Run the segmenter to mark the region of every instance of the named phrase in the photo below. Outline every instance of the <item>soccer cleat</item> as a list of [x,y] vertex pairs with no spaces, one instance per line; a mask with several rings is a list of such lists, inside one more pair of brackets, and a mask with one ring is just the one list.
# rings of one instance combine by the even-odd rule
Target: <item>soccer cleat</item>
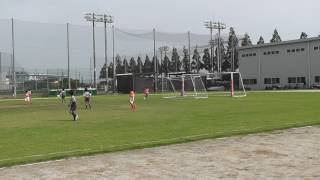
[[78,120],[79,118],[79,116],[77,114],[75,120]]

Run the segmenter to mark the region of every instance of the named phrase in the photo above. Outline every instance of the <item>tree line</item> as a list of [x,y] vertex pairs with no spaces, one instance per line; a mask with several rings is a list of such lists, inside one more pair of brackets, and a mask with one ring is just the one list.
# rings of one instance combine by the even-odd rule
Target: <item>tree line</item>
[[[167,75],[168,73],[173,72],[200,73],[198,71],[206,71],[210,72],[213,70],[217,70],[217,56],[218,52],[217,44],[215,44],[214,47],[213,57],[211,57],[210,49],[211,47],[203,49],[202,55],[200,55],[200,49],[197,47],[194,48],[191,58],[188,57],[191,55],[185,47],[183,47],[182,55],[180,56],[176,47],[172,48],[172,52],[170,58],[166,53],[163,58],[162,62],[156,57],[150,57],[147,55],[144,57],[139,56],[135,59],[133,56],[128,60],[125,56],[122,60],[120,55],[115,56],[115,68],[116,74],[135,73],[146,74],[150,74],[154,73],[154,63],[156,63],[157,73],[163,73]],[[232,26],[229,31],[228,41],[220,43],[221,57],[221,70],[225,72],[234,70],[238,68],[238,52],[237,47],[242,46],[246,46],[253,45],[250,36],[246,32],[243,38],[238,38]],[[277,29],[275,29],[271,38],[270,43],[276,43],[282,41]],[[106,64],[100,69],[100,79],[104,79],[106,76]],[[108,77],[111,78],[113,77],[113,63],[108,64]],[[264,44],[264,40],[262,36],[258,39],[257,44]],[[300,39],[308,38],[305,32],[301,32]],[[189,63],[189,58],[191,61]],[[234,67],[234,69],[230,68]]]

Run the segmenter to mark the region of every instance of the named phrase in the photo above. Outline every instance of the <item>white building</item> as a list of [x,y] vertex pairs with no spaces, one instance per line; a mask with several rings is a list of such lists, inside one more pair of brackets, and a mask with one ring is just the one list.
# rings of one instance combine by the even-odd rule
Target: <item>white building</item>
[[277,43],[270,43],[240,47],[239,50],[239,68],[243,78],[246,87],[253,89],[262,89],[274,87],[291,88],[300,87],[309,88],[320,83],[320,36],[315,38],[311,38],[295,40],[285,41]]

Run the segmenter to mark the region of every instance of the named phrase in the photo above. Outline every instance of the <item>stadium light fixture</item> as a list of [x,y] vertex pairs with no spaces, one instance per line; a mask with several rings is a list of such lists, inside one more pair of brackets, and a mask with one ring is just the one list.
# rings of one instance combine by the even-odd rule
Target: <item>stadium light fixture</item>
[[211,47],[211,54],[212,70],[213,73],[213,44],[214,46],[213,36],[212,34],[214,29],[217,29],[218,31],[218,39],[217,41],[218,45],[217,50],[218,48],[217,61],[217,70],[219,74],[221,71],[221,51],[220,47],[221,41],[221,30],[226,29],[226,25],[224,23],[218,22],[217,22],[208,21],[204,24],[206,28],[210,29],[210,39],[209,43]]
[[213,50],[214,44],[212,43],[213,41],[213,28],[214,30],[213,25],[214,23],[212,21],[208,21],[204,23],[204,26],[209,29],[210,29],[210,42],[209,40],[210,48],[211,55],[210,59],[211,65],[211,69],[212,73],[214,71],[213,62]]

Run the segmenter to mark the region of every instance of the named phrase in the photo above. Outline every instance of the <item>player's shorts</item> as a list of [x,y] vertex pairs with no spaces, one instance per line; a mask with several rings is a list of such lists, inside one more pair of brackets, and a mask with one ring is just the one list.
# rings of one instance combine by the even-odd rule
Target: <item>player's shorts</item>
[[25,101],[28,102],[30,102],[31,98],[29,97],[25,97]]
[[72,112],[76,111],[77,107],[77,104],[75,103],[71,103],[70,110]]
[[129,102],[131,103],[129,104],[134,104],[134,98],[130,97]]
[[85,102],[88,103],[90,102],[90,98],[89,97],[85,97]]

